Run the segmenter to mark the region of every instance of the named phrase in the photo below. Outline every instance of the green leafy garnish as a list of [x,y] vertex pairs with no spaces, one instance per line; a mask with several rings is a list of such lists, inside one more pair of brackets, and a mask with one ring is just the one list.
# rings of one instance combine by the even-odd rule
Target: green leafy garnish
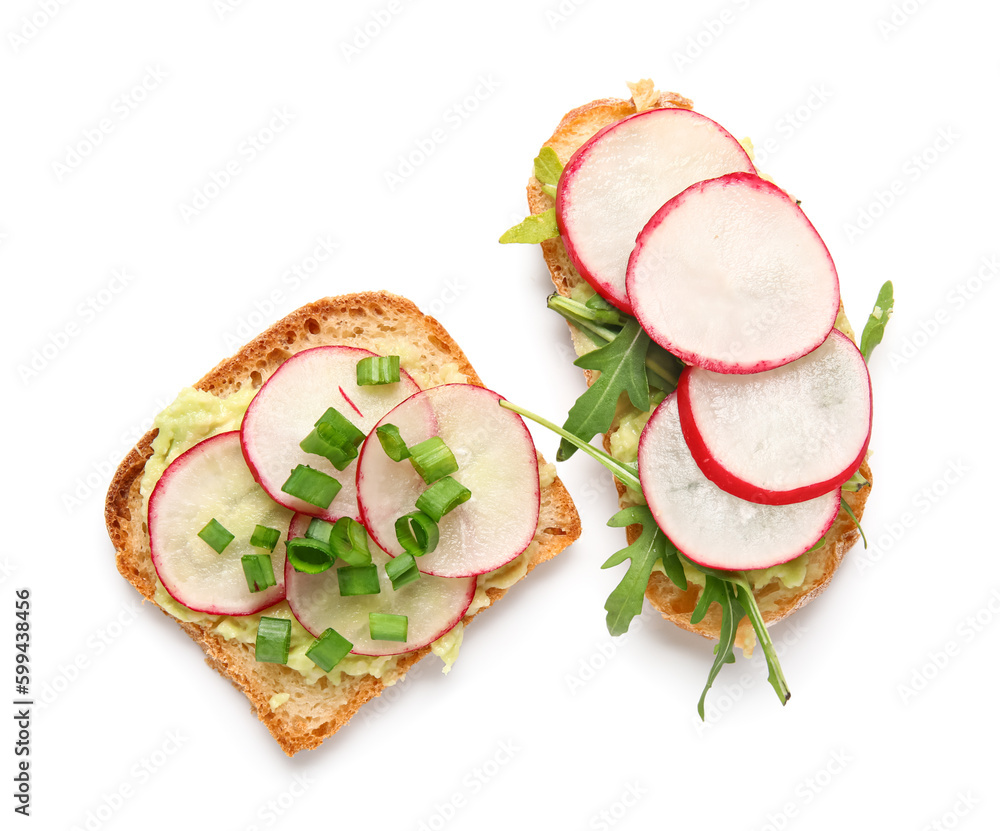
[[736,599],[735,593],[729,582],[711,575],[707,575],[705,585],[690,619],[693,624],[699,623],[704,617],[711,603],[718,602],[722,611],[722,620],[720,628],[720,639],[714,649],[715,658],[698,704],[699,716],[704,720],[704,705],[708,692],[725,663],[735,663],[733,651],[738,625],[744,614]]
[[886,281],[882,286],[878,294],[873,310],[866,323],[862,332],[860,344],[860,350],[866,362],[867,362],[872,351],[882,340],[885,328],[892,314],[894,302],[892,281]]
[[624,527],[635,524],[642,524],[642,533],[634,542],[614,554],[602,565],[602,569],[616,566],[629,559],[630,563],[627,571],[620,583],[609,596],[605,605],[608,631],[613,636],[624,634],[628,630],[633,618],[641,613],[645,590],[656,561],[661,561],[669,578],[685,591],[687,584],[682,565],[676,548],[654,521],[650,509],[645,506],[632,506],[619,511],[607,523],[609,527]]
[[[585,369],[600,371],[600,375],[576,401],[569,411],[564,429],[588,442],[596,435],[610,429],[621,392],[626,392],[633,406],[642,411],[649,409],[649,387],[645,365],[646,354],[650,339],[633,317],[627,323],[611,342],[583,355],[575,361],[575,365]],[[562,461],[571,457],[577,448],[564,438],[557,453],[557,460]]]
[[[543,212],[526,217],[523,221],[507,230],[499,239],[499,243],[539,243],[559,236],[555,209],[551,208]],[[534,161],[534,174],[546,194],[555,198],[558,181],[563,169],[556,153],[551,147],[543,147]]]
[[860,523],[853,512],[848,502],[841,495],[841,506],[848,514],[860,533],[863,543],[863,547],[867,550],[867,541]]

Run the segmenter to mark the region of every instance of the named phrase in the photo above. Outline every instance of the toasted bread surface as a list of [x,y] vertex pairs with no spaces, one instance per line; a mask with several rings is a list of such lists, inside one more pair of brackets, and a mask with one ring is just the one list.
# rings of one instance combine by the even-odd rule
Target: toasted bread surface
[[[847,512],[842,509],[820,549],[810,553],[805,578],[801,585],[789,588],[776,579],[754,590],[765,623],[771,624],[786,617],[820,594],[827,586],[847,551],[858,538],[859,532]],[[651,83],[639,82],[644,87],[639,95],[634,85],[632,100],[600,99],[574,109],[565,115],[544,145],[553,148],[564,167],[575,151],[600,130],[636,112],[653,107],[693,107],[692,102],[675,93],[650,93]],[[701,587],[693,583],[683,592],[661,572],[653,572],[646,591],[646,598],[666,619],[685,629],[708,638],[718,638],[721,624],[721,611],[718,604],[713,604],[699,624],[691,624],[690,617],[700,597]],[[555,237],[541,243],[544,258],[557,291],[568,298],[577,287],[587,284],[570,261],[561,237]],[[555,200],[544,191],[540,182],[532,175],[527,186],[528,205],[532,214],[539,214],[555,206]],[[859,492],[846,494],[845,498],[860,522],[870,489],[864,486]],[[755,636],[748,619],[744,618],[738,630],[736,644],[748,652],[753,648]],[[574,344],[579,354],[591,348],[591,342],[569,323]],[[626,537],[630,543],[638,537],[640,526],[629,526]],[[604,439],[605,449],[610,449],[610,439],[617,427],[617,419]],[[860,472],[871,482],[871,471],[866,460]],[[624,489],[619,485],[620,503],[629,504]],[[586,370],[588,384],[594,380],[591,372]]]
[[[484,385],[457,344],[434,318],[424,315],[410,300],[384,292],[369,292],[322,299],[292,312],[214,368],[194,386],[223,399],[249,386],[258,389],[285,360],[304,349],[324,345],[350,345],[382,354],[400,354],[402,365],[423,389],[447,381]],[[246,694],[260,718],[288,755],[316,746],[343,727],[365,702],[376,696],[432,650],[430,646],[399,658],[394,670],[380,678],[371,675],[344,676],[338,685],[324,675],[312,683],[289,666],[256,662],[253,646],[213,633],[211,622],[177,622],[204,649],[207,662]],[[117,469],[107,495],[105,517],[119,572],[147,599],[155,603],[157,579],[150,555],[144,500],[140,487],[146,461],[152,454],[155,429],[144,436]],[[543,477],[538,527],[527,556],[527,571],[558,554],[580,535],[580,522],[574,504],[558,477]],[[494,586],[486,589],[490,606],[507,590]],[[485,605],[465,617],[466,625]],[[275,695],[286,699],[274,707]]]

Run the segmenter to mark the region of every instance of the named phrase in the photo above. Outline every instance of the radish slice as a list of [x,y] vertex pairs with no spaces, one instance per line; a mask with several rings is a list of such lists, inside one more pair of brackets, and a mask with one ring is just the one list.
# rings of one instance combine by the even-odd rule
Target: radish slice
[[[153,565],[162,584],[173,599],[195,611],[236,616],[252,614],[270,606],[284,598],[284,547],[277,546],[271,556],[277,585],[255,594],[249,591],[241,560],[242,555],[264,553],[263,549],[252,547],[249,541],[256,525],[284,529],[293,514],[269,498],[253,478],[242,456],[239,432],[233,430],[205,439],[176,458],[163,473],[150,496],[148,507],[148,524]],[[235,537],[220,555],[197,535],[214,518]]]
[[[529,433],[519,416],[498,406],[499,395],[481,387],[450,383],[416,394],[387,415],[382,422],[396,425],[408,447],[437,434],[453,452],[460,468],[452,477],[471,491],[471,498],[444,516],[439,524],[440,540],[435,550],[417,558],[418,568],[424,573],[447,577],[471,576],[497,569],[522,553],[532,540],[538,522],[540,493],[536,451]],[[358,495],[362,520],[376,543],[394,557],[404,552],[395,535],[395,520],[414,511],[417,498],[428,487],[409,461],[392,462],[376,440],[364,443],[358,469]]]
[[[341,597],[335,570],[346,563],[338,559],[334,566],[318,574],[308,574],[295,571],[290,562],[286,562],[285,577],[288,603],[297,620],[312,634],[317,637],[331,627],[353,644],[352,653],[373,656],[390,655],[413,651],[427,645],[453,628],[464,616],[475,594],[476,578],[445,578],[425,575],[395,591],[385,572],[385,564],[392,558],[376,546],[371,545],[372,560],[378,569],[380,594]],[[407,642],[372,640],[369,631],[369,616],[371,612],[404,615],[408,617]],[[298,513],[290,525],[289,538],[304,536],[311,517]]]
[[[343,515],[357,519],[356,458],[341,472],[325,458],[302,451],[298,444],[311,433],[316,421],[332,406],[367,435],[382,416],[420,388],[404,370],[400,370],[400,383],[359,387],[356,382],[357,361],[375,354],[363,349],[341,346],[327,346],[305,350],[286,360],[261,388],[250,404],[241,427],[243,451],[253,475],[272,498],[292,510],[334,521]],[[343,486],[326,510],[280,491],[292,471],[299,464],[308,465],[337,479]]]
[[567,164],[559,182],[556,206],[558,224],[570,261],[597,292],[622,310],[632,313],[625,285],[626,266],[637,236],[651,216],[667,201],[694,183],[734,171],[754,172],[754,166],[739,142],[718,124],[704,116],[686,109],[670,108],[645,111],[607,126],[579,148]]
[[725,375],[689,366],[681,375],[677,393],[681,424],[686,442],[703,473],[723,490],[747,500],[774,505],[787,504],[817,497],[843,484],[859,467],[867,450],[872,424],[872,396],[868,370],[862,355],[849,337],[835,329],[818,349],[782,367],[751,375]]
[[664,205],[643,228],[628,264],[627,291],[636,317],[653,340],[688,363],[724,373],[757,372],[783,365],[817,348],[828,337],[836,318],[840,299],[838,275],[825,244],[799,207],[778,187],[753,175],[737,173],[695,184]]
[[840,504],[840,488],[814,499],[789,505],[775,506],[748,502],[723,491],[704,476],[693,459],[683,438],[677,404],[677,395],[673,392],[658,406],[641,434],[638,452],[638,469],[643,492],[657,524],[686,557],[704,566],[727,570],[766,568],[792,559],[806,552],[820,539],[836,518]]

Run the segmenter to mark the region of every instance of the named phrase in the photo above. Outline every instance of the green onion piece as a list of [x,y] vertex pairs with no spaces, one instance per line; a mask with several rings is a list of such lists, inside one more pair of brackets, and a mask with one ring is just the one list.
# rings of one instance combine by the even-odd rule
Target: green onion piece
[[337,577],[341,596],[371,595],[380,593],[377,567],[373,564],[362,566],[345,566],[337,569]]
[[329,545],[318,540],[307,538],[295,538],[286,542],[286,552],[288,560],[296,571],[312,574],[320,573],[328,569],[333,565],[335,558]]
[[416,501],[416,507],[437,522],[446,514],[471,497],[471,491],[462,485],[449,475],[439,480],[424,491]]
[[439,436],[434,436],[409,448],[411,464],[428,485],[445,476],[458,471],[458,464],[452,452]]
[[334,554],[353,566],[363,566],[371,563],[372,559],[368,544],[368,537],[367,532],[363,525],[350,517],[340,517],[333,527],[330,539],[330,545]]
[[305,533],[305,537],[323,543],[329,547],[334,526],[333,523],[317,518],[312,518],[308,527]]
[[264,526],[257,524],[255,528],[250,540],[250,545],[255,547],[264,548],[269,551],[273,551],[279,540],[282,533],[277,529]]
[[393,589],[397,590],[419,578],[420,574],[413,555],[409,553],[405,553],[396,557],[385,564],[385,571],[391,582]]
[[395,523],[395,531],[397,539],[405,551],[415,556],[420,556],[434,550],[439,542],[439,530],[435,521],[429,516],[421,511],[416,511],[398,518]]
[[229,543],[234,539],[234,535],[230,532],[213,517],[198,533],[197,535],[218,553],[222,553]]
[[249,591],[254,594],[276,585],[276,581],[271,557],[269,553],[242,555],[241,560]]
[[331,628],[327,628],[306,651],[306,656],[325,672],[329,672],[352,650],[353,644]]
[[382,613],[369,613],[369,629],[371,639],[382,640],[405,642],[407,638],[408,616]]
[[389,458],[395,462],[399,462],[410,457],[410,452],[400,434],[398,427],[391,424],[386,424],[376,428],[376,434],[384,451]]
[[400,381],[400,360],[398,354],[389,356],[373,356],[361,359],[357,365],[357,384],[360,386],[396,383]]
[[342,487],[340,482],[323,472],[305,465],[298,464],[281,488],[282,492],[301,499],[312,505],[325,509],[328,507]]
[[267,617],[261,617],[257,631],[255,649],[256,661],[261,662],[268,662],[282,664],[287,664],[291,635],[291,620],[287,619]]
[[300,443],[300,448],[305,452],[326,457],[337,470],[343,470],[358,454],[357,448],[364,441],[365,435],[360,429],[338,411],[331,407],[315,422],[313,431]]

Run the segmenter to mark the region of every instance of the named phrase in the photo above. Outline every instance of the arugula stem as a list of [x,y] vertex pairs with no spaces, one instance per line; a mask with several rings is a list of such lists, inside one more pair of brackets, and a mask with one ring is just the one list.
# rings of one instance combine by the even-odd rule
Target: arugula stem
[[602,464],[627,487],[641,493],[641,485],[636,470],[620,462],[605,452],[582,440],[577,436],[549,421],[508,401],[501,399],[499,403],[501,407],[508,409],[551,430]]
[[[610,343],[618,333],[601,325],[595,320],[599,313],[583,304],[555,293],[547,297],[547,306],[583,331],[599,346]],[[657,351],[666,352],[651,344],[645,360],[645,365],[649,373],[655,377],[650,381],[665,392],[671,392],[676,388],[678,381],[677,373],[668,368]],[[626,316],[619,311],[618,315],[622,326],[626,321]]]
[[768,680],[776,692],[783,705],[790,697],[790,692],[771,639],[758,607],[749,582],[744,572],[740,572],[736,577],[730,578],[741,594],[741,603],[757,635],[760,645],[764,652],[769,671]]

